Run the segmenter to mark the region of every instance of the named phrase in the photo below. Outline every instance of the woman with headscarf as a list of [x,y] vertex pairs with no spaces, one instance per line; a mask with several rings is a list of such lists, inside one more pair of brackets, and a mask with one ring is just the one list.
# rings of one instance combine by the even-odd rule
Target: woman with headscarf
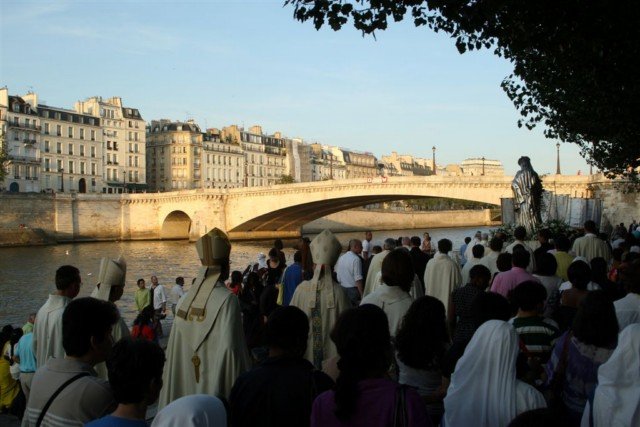
[[626,327],[619,335],[619,344],[607,362],[601,365],[598,371],[598,385],[595,390],[593,400],[587,403],[582,419],[581,427],[628,426],[640,426],[640,324],[633,324]]
[[203,426],[214,427],[227,427],[227,421],[226,411],[224,405],[219,398],[208,395],[196,394],[182,397],[174,401],[161,410],[154,419],[151,427],[199,427]]
[[448,427],[498,427],[505,426],[520,413],[533,409],[546,407],[544,396],[533,387],[516,379],[516,361],[519,350],[518,337],[513,327],[506,322],[498,320],[489,320],[478,328],[457,365],[444,401],[445,413],[442,425]]

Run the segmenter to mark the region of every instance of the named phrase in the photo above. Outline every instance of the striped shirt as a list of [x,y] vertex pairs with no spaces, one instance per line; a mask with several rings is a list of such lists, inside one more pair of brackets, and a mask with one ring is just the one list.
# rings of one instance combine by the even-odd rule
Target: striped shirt
[[548,358],[555,342],[559,336],[559,330],[558,326],[553,320],[545,318],[541,316],[533,316],[529,317],[517,317],[510,320],[520,339],[531,356],[536,356],[541,357],[544,361]]

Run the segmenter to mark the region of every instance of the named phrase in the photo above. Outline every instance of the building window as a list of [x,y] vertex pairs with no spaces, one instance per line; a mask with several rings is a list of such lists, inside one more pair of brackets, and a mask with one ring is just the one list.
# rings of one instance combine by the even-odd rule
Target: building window
[[139,165],[138,156],[135,156],[134,163],[135,167],[138,167]]
[[48,172],[50,171],[50,159],[46,158],[45,159],[45,171]]
[[73,155],[74,154],[73,151],[73,144],[69,143],[71,144],[68,144],[68,153],[69,155]]
[[45,140],[44,143],[45,152],[50,152],[50,142],[47,140]]
[[56,132],[57,136],[61,136],[62,132],[61,131],[61,125],[56,125]]
[[69,161],[68,164],[68,173],[73,174],[74,172],[74,163],[73,161]]
[[94,141],[95,141],[95,130],[91,130],[90,135],[91,140]]
[[63,168],[63,165],[62,160],[57,160],[57,168],[58,172],[61,172]]
[[95,158],[96,156],[96,149],[93,145],[91,148],[91,154],[90,154],[92,158]]
[[61,146],[62,146],[61,142],[58,142],[56,143],[57,147],[57,153],[60,154],[62,153],[62,149]]
[[85,173],[85,162],[80,162],[80,174],[84,175]]
[[73,138],[73,127],[69,126],[68,129],[68,136],[69,138]]
[[50,131],[49,128],[49,123],[45,123],[44,126],[44,134],[48,135]]
[[80,156],[85,156],[85,147],[84,145],[80,145]]
[[79,132],[79,137],[80,139],[84,139],[84,129],[81,128]]
[[96,163],[91,163],[91,173],[92,175],[96,175],[96,171],[97,167],[96,168]]

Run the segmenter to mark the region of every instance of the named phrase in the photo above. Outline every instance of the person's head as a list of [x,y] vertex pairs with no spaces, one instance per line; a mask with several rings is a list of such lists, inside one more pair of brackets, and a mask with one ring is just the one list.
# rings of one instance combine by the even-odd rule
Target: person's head
[[444,305],[439,299],[429,296],[423,296],[414,301],[406,313],[395,337],[396,347],[400,360],[410,367],[418,369],[438,369],[442,358],[445,352],[449,339]]
[[283,242],[281,239],[275,239],[273,246],[277,249],[277,250],[282,251],[284,247]]
[[567,252],[570,250],[571,246],[571,242],[567,236],[563,234],[560,234],[554,238],[555,248],[558,251]]
[[372,239],[372,232],[370,231],[366,231],[365,234],[365,238],[367,241],[371,241]]
[[404,250],[400,249],[391,251],[383,260],[381,268],[382,281],[389,286],[396,286],[408,293],[411,288],[414,277],[414,270],[412,264],[410,255]]
[[298,251],[295,251],[293,259],[294,259],[294,263],[301,263],[302,261],[302,253],[300,250],[296,250]]
[[499,254],[496,260],[496,266],[500,272],[504,272],[510,270],[512,266],[512,254],[508,253],[509,252],[505,252]]
[[523,249],[518,250],[517,248],[514,248],[512,255],[512,264],[514,267],[518,267],[523,269],[527,268],[530,262],[530,256],[529,252]]
[[482,235],[481,231],[478,230],[475,234],[474,237],[474,239],[479,240],[481,240]]
[[62,294],[70,298],[74,298],[78,295],[80,288],[82,282],[79,269],[70,265],[63,265],[57,269],[55,279],[56,289]]
[[574,319],[572,327],[573,333],[576,338],[584,344],[593,345],[597,347],[611,348],[615,347],[619,330],[619,326],[615,310],[613,303],[603,290],[589,292],[581,301]]
[[285,354],[296,357],[302,357],[306,351],[309,331],[309,321],[307,315],[300,309],[294,306],[285,306],[275,309],[269,316],[266,325],[266,342],[270,350],[270,355],[272,356]]
[[451,240],[444,238],[446,239],[440,239],[438,242],[438,251],[443,254],[448,254],[452,249],[452,244]]
[[519,226],[514,229],[514,236],[517,240],[524,241],[524,240],[526,237],[526,231],[525,227],[521,226]]
[[35,323],[36,316],[36,313],[31,313],[28,315],[27,322],[33,324]]
[[608,269],[608,265],[604,258],[600,257],[596,257],[591,259],[590,266],[592,271],[592,275],[591,280],[594,282],[599,284],[604,283],[609,279],[607,279]]
[[636,294],[640,294],[640,260],[635,260],[627,265],[620,273],[621,278],[624,285],[627,291]]
[[510,422],[507,427],[540,427],[538,426],[556,427],[562,425],[559,421],[556,412],[548,408],[538,408],[540,409],[529,410],[521,413]]
[[24,331],[20,328],[14,328],[10,335],[10,339],[11,345],[13,345],[17,344],[20,339],[24,334]]
[[380,245],[374,245],[371,250],[371,253],[375,255],[381,253],[383,249],[382,248]]
[[342,311],[331,333],[331,339],[335,344],[339,355],[338,366],[340,372],[336,382],[335,393],[336,410],[335,415],[341,420],[348,421],[353,414],[358,396],[358,382],[364,379],[383,377],[387,371],[392,360],[391,341],[387,316],[381,308],[368,304]]
[[511,318],[511,309],[508,301],[506,298],[499,294],[491,292],[484,292],[477,295],[473,300],[470,307],[470,315],[473,320],[473,324],[478,327],[487,321],[494,319],[506,321]]
[[471,241],[472,240],[471,237],[468,236],[464,238],[465,245],[466,244],[468,245]]
[[549,253],[545,253],[540,257],[538,258],[536,266],[538,274],[542,276],[554,276],[557,270],[558,264],[557,266],[557,261],[554,255]]
[[472,247],[472,253],[473,257],[477,259],[481,259],[484,256],[485,248],[484,246],[480,244],[477,244]]
[[247,288],[252,289],[254,289],[260,286],[260,279],[259,275],[255,272],[251,272],[247,275],[246,284]]
[[151,323],[154,319],[155,315],[155,311],[153,305],[147,305],[138,315],[134,321],[134,325],[147,325]]
[[384,240],[383,247],[384,250],[388,250],[390,251],[396,248],[397,246],[397,241],[392,238],[388,238]]
[[269,260],[273,262],[278,262],[280,259],[280,257],[278,249],[274,248],[273,248],[269,251],[268,256]]
[[9,324],[4,326],[0,332],[0,346],[4,347],[5,343],[10,339],[14,329],[12,325]]
[[158,280],[157,276],[153,275],[150,279],[153,287],[157,286],[158,284]]
[[243,284],[242,283],[243,277],[242,272],[236,270],[231,273],[231,280],[232,284],[237,285]]
[[586,290],[587,286],[591,279],[591,269],[587,263],[581,260],[577,260],[572,262],[569,266],[567,270],[567,276],[573,287],[579,290]]
[[135,404],[142,403],[146,405],[152,405],[157,399],[163,384],[162,379],[163,368],[165,361],[165,353],[157,343],[142,339],[134,339],[127,337],[117,342],[114,346],[110,356],[107,360],[107,364],[109,383],[115,399],[118,404]]
[[112,328],[119,319],[119,311],[113,303],[89,297],[75,299],[67,305],[62,316],[62,344],[67,356],[84,359],[87,363],[94,364],[104,361],[109,355],[113,345]]
[[532,281],[526,281],[519,284],[515,287],[511,294],[511,298],[521,312],[541,312],[547,297],[547,292],[544,286],[539,282],[531,280]]
[[421,239],[417,236],[412,236],[410,240],[411,242],[411,246],[419,248],[421,244]]
[[480,289],[485,290],[489,285],[491,277],[491,272],[485,265],[479,264],[472,267],[469,271],[469,282]]
[[502,251],[503,245],[504,242],[499,238],[497,237],[493,237],[489,242],[489,248],[494,252],[500,253]]
[[430,239],[430,234],[428,232],[424,232],[423,234],[423,238],[426,239]]
[[586,233],[597,234],[598,230],[595,222],[591,220],[587,220],[584,224],[584,229]]
[[184,277],[180,276],[175,279],[175,283],[180,286],[183,286],[184,284]]
[[145,289],[145,280],[141,278],[140,277],[137,281],[137,285],[139,289]]
[[406,236],[402,238],[402,246],[407,247],[409,247],[411,245],[411,241],[410,237]]
[[538,240],[541,244],[546,243],[550,240],[551,236],[551,233],[549,229],[546,228],[538,230],[537,237]]
[[622,261],[622,257],[624,252],[624,249],[620,247],[618,247],[612,250],[612,259],[618,263]]
[[351,239],[349,243],[349,250],[354,253],[359,255],[362,251],[362,242],[358,239]]

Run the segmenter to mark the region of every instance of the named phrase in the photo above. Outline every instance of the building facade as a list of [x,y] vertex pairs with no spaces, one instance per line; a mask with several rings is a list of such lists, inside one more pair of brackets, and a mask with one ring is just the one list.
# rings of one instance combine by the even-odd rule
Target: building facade
[[373,154],[354,151],[343,150],[342,153],[344,163],[346,166],[346,179],[365,178],[371,178],[380,175],[380,169],[376,158]]
[[394,151],[389,155],[381,157],[381,162],[387,175],[392,176],[427,176],[432,174],[431,161],[427,159],[414,157],[410,155],[399,155]]
[[206,188],[235,188],[244,186],[245,176],[245,156],[241,146],[238,141],[232,138],[222,138],[221,132],[217,129],[208,129],[203,136],[203,154],[202,158],[203,170],[203,183]]
[[502,163],[498,160],[487,159],[483,158],[469,158],[464,160],[460,165],[463,175],[479,176],[486,175],[504,175],[504,169]]

